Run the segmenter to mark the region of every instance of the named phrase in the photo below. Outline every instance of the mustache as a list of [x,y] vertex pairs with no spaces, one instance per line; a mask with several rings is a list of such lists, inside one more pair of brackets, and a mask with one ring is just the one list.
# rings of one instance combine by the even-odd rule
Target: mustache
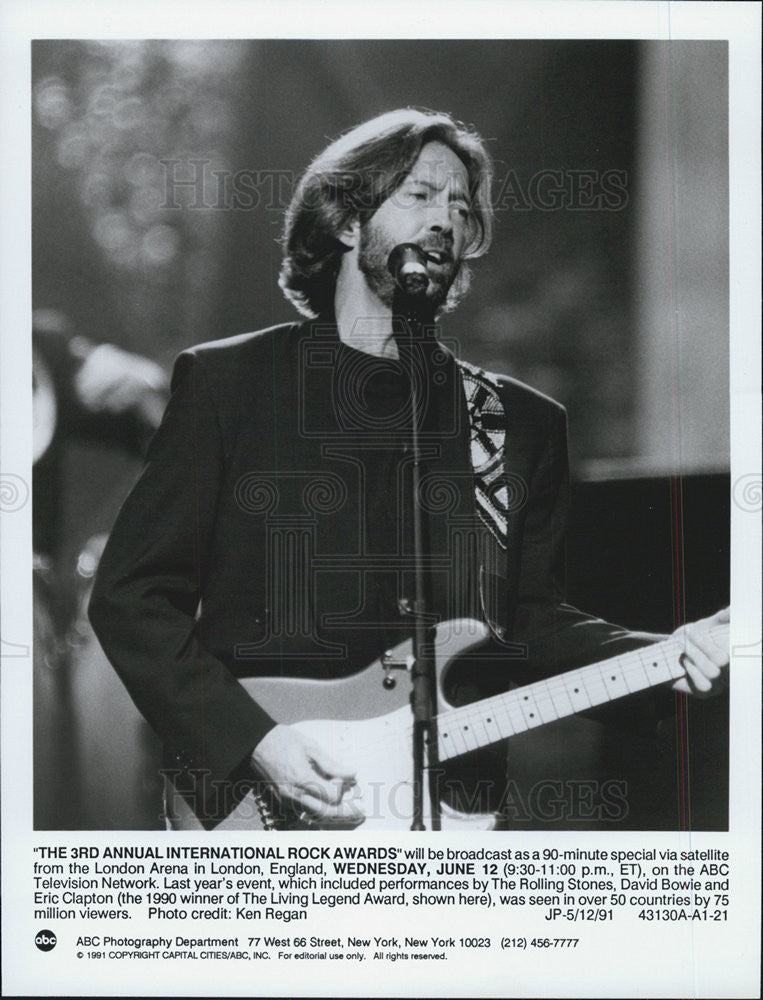
[[453,266],[455,262],[451,244],[446,241],[428,241],[418,245],[427,259],[440,266],[445,265]]

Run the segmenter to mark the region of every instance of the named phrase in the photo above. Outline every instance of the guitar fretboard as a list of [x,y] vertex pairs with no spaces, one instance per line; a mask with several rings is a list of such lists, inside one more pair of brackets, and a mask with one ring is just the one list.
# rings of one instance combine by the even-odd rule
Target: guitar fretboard
[[[684,676],[685,672],[680,664],[680,656],[684,649],[679,639],[672,637],[667,640],[562,674],[438,715],[438,753],[441,761],[464,754],[537,727]],[[729,625],[719,625],[710,630],[710,634],[719,645],[728,644]]]

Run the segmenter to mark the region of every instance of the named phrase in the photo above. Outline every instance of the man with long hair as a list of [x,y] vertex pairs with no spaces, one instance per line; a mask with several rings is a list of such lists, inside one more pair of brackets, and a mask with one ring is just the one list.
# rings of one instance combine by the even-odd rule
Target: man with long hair
[[[233,808],[240,775],[254,772],[302,818],[350,824],[362,822],[364,805],[354,793],[354,763],[335,748],[309,739],[252,699],[239,680],[258,673],[329,679],[351,675],[413,632],[410,610],[415,575],[412,509],[421,502],[425,517],[427,611],[433,621],[481,618],[500,641],[523,654],[507,677],[542,678],[651,643],[659,637],[629,632],[568,607],[562,594],[562,551],[568,495],[565,414],[561,406],[515,380],[479,371],[456,358],[431,336],[422,337],[417,393],[430,503],[411,495],[409,416],[413,374],[403,365],[394,312],[396,284],[387,264],[392,250],[403,243],[418,247],[425,261],[427,306],[432,317],[454,306],[468,285],[468,262],[486,252],[491,239],[490,160],[480,137],[447,115],[403,108],[380,116],[341,136],[311,163],[297,187],[286,217],[280,286],[305,320],[192,348],[175,363],[172,397],[139,481],[122,509],[101,562],[90,609],[94,629],[135,701],[164,742],[174,779],[204,823],[212,826]],[[683,675],[674,688],[701,694],[715,688],[728,653],[713,641],[706,623],[681,630]]]

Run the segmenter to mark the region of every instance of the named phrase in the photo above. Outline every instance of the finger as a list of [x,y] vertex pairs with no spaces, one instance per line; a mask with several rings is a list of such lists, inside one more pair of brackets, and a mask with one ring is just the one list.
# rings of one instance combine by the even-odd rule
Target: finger
[[721,667],[728,665],[728,651],[717,643],[709,634],[695,625],[685,627],[684,636],[684,650],[696,664],[703,669],[708,665],[716,670],[710,670],[710,676],[716,677]]
[[683,694],[690,695],[694,693],[686,677],[683,677],[676,681],[672,686],[672,690]]
[[307,795],[328,805],[338,805],[342,800],[348,786],[341,778],[325,779],[318,775],[297,782],[298,793],[299,797]]
[[707,693],[711,691],[714,683],[720,675],[720,669],[705,657],[701,652],[695,649],[692,653],[687,650],[681,657],[681,664],[685,671],[686,675],[685,679],[690,693]]
[[717,625],[726,624],[730,622],[730,607],[725,607],[714,614],[698,621],[706,628],[710,628]]
[[334,788],[321,786],[317,782],[295,783],[280,782],[272,785],[279,800],[286,804],[294,811],[298,813],[303,810],[307,810],[311,815],[332,816],[339,811],[344,811],[348,807],[342,805],[342,799],[341,790],[337,795]]
[[356,775],[356,769],[347,763],[343,764],[338,761],[317,744],[311,743],[305,748],[312,762],[319,772],[327,778],[339,779],[341,782],[354,783]]
[[325,804],[334,805],[340,802],[346,789],[344,782],[340,779],[326,779],[315,773],[310,762],[306,759],[300,762],[301,766],[297,768],[291,768],[288,776],[283,775],[281,780],[272,780],[279,796],[294,802],[300,801],[306,795]]
[[303,791],[301,787],[297,785],[284,782],[271,782],[271,787],[275,792],[278,799],[297,810],[299,809]]
[[327,824],[348,823],[354,825],[359,825],[365,818],[359,797],[348,796],[337,804],[331,804],[314,797],[309,793],[305,793],[300,798],[298,802],[299,807],[307,813],[311,820],[321,824]]
[[682,665],[686,673],[685,679],[690,693],[708,693],[712,687],[712,682],[687,657],[682,658]]
[[729,658],[728,640],[724,634],[724,642],[719,642],[718,638],[713,634],[713,629],[725,623],[718,618],[725,613],[720,611],[715,617],[686,625],[682,631],[682,636],[687,637],[709,657],[720,666],[728,666]]

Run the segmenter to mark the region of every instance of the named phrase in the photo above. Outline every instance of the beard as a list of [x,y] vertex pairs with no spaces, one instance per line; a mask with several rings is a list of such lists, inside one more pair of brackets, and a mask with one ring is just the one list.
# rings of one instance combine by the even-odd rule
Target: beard
[[[395,282],[387,267],[388,256],[397,244],[379,227],[374,224],[373,219],[361,227],[358,260],[358,266],[369,288],[386,307],[392,308],[396,286]],[[469,280],[468,269],[458,262],[446,273],[435,273],[429,271],[429,284],[426,295],[437,311],[446,312],[452,310],[468,288]]]

